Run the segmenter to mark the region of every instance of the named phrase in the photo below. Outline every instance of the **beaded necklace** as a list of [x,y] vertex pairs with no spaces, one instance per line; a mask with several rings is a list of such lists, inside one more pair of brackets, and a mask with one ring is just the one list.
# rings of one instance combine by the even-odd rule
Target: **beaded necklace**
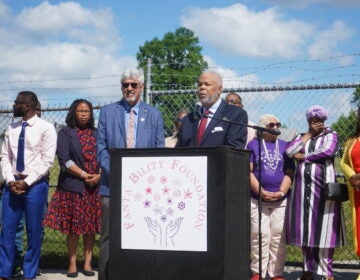
[[279,163],[279,146],[278,139],[276,139],[275,144],[275,148],[273,156],[270,155],[266,146],[264,139],[262,139],[262,142],[263,148],[265,152],[266,158],[268,163],[268,167],[274,172],[277,168]]

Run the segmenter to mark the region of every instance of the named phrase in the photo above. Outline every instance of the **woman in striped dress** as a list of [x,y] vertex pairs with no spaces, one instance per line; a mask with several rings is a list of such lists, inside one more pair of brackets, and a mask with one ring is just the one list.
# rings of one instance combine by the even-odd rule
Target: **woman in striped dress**
[[331,280],[334,279],[332,269],[332,261],[335,247],[345,244],[345,232],[342,207],[340,202],[326,200],[323,195],[323,187],[325,183],[335,181],[334,157],[338,147],[338,137],[337,133],[326,127],[324,123],[328,116],[327,111],[322,107],[316,105],[309,108],[306,114],[309,127],[308,131],[304,134],[299,135],[287,145],[286,154],[297,161],[297,168],[295,172],[294,185],[288,206],[286,220],[286,234],[288,244],[294,245],[302,248],[304,272],[300,280],[310,280],[314,279],[313,273],[323,276],[323,279]]

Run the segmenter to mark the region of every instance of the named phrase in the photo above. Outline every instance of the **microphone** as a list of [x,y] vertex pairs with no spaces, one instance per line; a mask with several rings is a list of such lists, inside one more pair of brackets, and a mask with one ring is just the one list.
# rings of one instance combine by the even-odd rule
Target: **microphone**
[[203,115],[203,117],[210,118],[216,120],[221,121],[232,124],[237,125],[249,127],[254,129],[258,131],[265,132],[267,132],[273,135],[280,135],[281,133],[279,130],[271,129],[258,126],[254,125],[251,125],[239,122],[232,121],[230,120],[226,117],[222,117],[221,119],[213,117],[212,117],[208,115],[207,116]]
[[201,105],[197,105],[199,104],[196,105],[194,110],[190,116],[192,120],[192,121],[196,121],[202,118],[201,109]]

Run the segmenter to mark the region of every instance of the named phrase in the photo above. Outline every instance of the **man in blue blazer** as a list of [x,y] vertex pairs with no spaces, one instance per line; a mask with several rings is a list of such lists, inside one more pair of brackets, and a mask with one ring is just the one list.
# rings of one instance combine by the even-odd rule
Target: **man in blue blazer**
[[198,79],[198,98],[202,106],[186,116],[183,120],[176,147],[207,147],[227,145],[239,148],[244,148],[246,143],[247,135],[247,129],[248,117],[246,111],[239,107],[226,104],[220,97],[222,90],[222,78],[217,72],[203,72]]
[[144,74],[142,69],[129,69],[124,71],[121,77],[121,88],[123,95],[123,99],[115,103],[107,105],[101,108],[98,124],[97,133],[97,154],[99,163],[102,171],[100,185],[100,193],[102,196],[102,230],[100,242],[99,280],[104,280],[108,279],[109,241],[110,226],[109,215],[109,176],[110,162],[109,151],[113,148],[141,148],[164,147],[164,131],[162,115],[158,110],[148,104],[139,100],[144,87]]

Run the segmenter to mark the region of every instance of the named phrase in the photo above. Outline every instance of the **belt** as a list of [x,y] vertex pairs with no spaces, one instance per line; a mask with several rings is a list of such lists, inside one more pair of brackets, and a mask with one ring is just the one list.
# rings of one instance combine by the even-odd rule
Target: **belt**
[[13,176],[15,177],[15,178],[19,180],[22,180],[28,177],[28,175],[18,174]]

